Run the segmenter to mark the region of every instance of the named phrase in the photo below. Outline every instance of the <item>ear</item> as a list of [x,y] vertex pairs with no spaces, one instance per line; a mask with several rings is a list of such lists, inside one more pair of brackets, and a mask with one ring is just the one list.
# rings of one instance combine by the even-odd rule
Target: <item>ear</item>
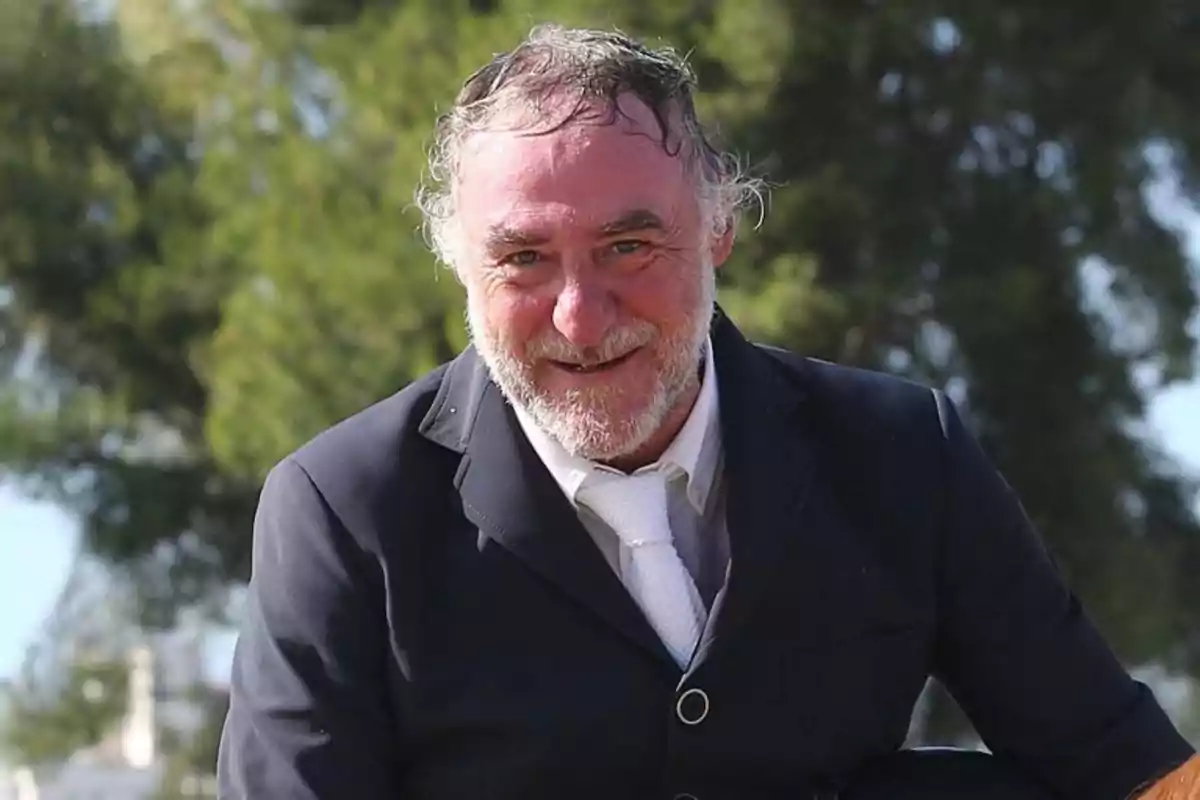
[[727,222],[723,232],[710,238],[710,251],[714,268],[720,268],[731,254],[736,234],[736,224],[732,219]]

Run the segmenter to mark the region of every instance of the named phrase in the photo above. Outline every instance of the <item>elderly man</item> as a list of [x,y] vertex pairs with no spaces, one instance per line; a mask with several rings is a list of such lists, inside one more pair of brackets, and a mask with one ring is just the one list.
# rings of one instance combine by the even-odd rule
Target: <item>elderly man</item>
[[434,247],[464,284],[473,346],[450,363],[328,431],[278,464],[265,483],[256,524],[253,571],[218,768],[222,798],[466,800],[561,798],[806,798],[837,788],[902,744],[916,697],[931,673],[951,688],[994,753],[1029,781],[1067,797],[1120,800],[1166,777],[1178,785],[1193,754],[1146,689],[1126,674],[1081,611],[1014,498],[942,394],[895,379],[753,345],[714,305],[714,274],[733,248],[736,212],[755,189],[709,142],[693,106],[693,79],[682,60],[617,34],[543,27],[472,76],[439,128],[430,188],[422,198]]

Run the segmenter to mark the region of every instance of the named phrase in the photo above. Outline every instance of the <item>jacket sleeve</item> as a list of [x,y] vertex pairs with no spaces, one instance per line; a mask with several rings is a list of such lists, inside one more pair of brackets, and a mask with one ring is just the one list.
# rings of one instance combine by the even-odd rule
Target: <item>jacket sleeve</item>
[[1132,679],[1115,657],[1068,588],[1016,496],[967,430],[950,402],[939,392],[936,397],[944,435],[941,477],[944,492],[939,571],[939,626],[935,672],[965,710],[990,750],[1008,758],[1069,798],[1123,800],[1186,761],[1194,751],[1175,729],[1147,687]]
[[230,703],[218,754],[218,795],[223,800],[385,800],[398,799],[396,768],[400,755],[387,700],[386,655],[382,601],[372,603],[370,561],[343,528],[301,466],[289,458],[275,467],[265,482],[255,519],[251,577],[242,625],[235,650],[230,687]]

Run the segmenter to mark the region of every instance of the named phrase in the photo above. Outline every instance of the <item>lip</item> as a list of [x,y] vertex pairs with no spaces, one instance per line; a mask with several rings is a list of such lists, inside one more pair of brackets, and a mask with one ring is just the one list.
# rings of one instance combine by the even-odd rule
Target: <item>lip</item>
[[628,362],[643,349],[638,347],[616,358],[601,364],[583,367],[565,362],[550,361],[556,368],[568,374],[578,376],[586,376],[601,375],[613,371]]

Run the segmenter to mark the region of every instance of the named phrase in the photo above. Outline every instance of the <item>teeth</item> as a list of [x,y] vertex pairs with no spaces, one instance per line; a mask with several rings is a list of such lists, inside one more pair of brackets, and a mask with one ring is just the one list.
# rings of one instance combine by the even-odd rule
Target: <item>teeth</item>
[[624,359],[624,358],[630,354],[626,353],[614,358],[599,362],[585,363],[587,364],[560,362],[564,367],[574,372],[586,372],[595,371],[607,367]]

